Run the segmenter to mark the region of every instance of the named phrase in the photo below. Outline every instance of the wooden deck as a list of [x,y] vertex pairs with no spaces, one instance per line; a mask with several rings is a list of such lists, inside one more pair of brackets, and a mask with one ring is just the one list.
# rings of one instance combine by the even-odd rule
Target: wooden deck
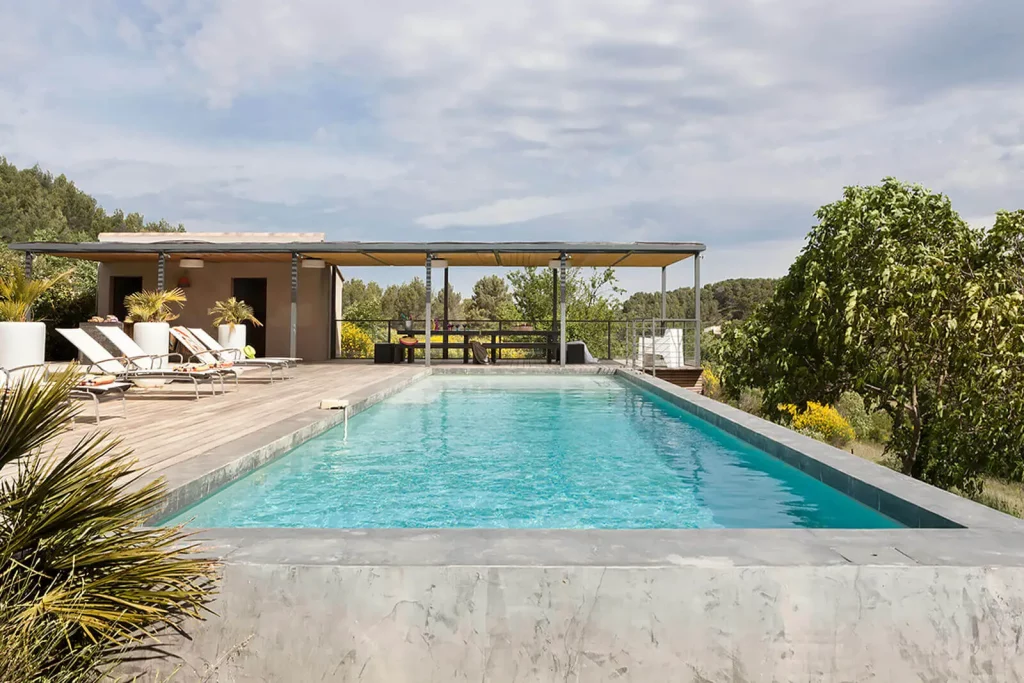
[[191,384],[176,384],[158,389],[140,390],[134,387],[127,395],[127,418],[123,418],[120,402],[116,400],[105,401],[100,407],[101,423],[97,428],[92,403],[82,402],[82,411],[72,428],[49,446],[59,454],[67,452],[82,436],[96,429],[104,429],[123,439],[123,445],[133,450],[141,465],[157,472],[277,422],[317,407],[322,398],[340,398],[372,384],[409,377],[422,371],[422,364],[406,365],[377,365],[355,362],[307,363],[289,371],[291,378],[269,384],[266,371],[254,371],[244,374],[237,389],[229,382],[226,394],[210,395],[208,386],[201,387],[201,399],[195,400]]
[[703,369],[690,367],[673,369],[665,368],[657,368],[652,372],[652,368],[646,368],[645,373],[649,375],[654,375],[658,378],[685,389],[698,393],[703,393]]

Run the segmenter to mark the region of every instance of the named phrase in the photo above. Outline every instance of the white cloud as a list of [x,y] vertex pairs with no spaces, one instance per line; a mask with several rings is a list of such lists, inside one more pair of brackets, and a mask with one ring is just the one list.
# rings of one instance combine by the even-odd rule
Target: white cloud
[[839,196],[843,185],[873,182],[893,174],[947,192],[965,215],[980,216],[1017,205],[1024,176],[1024,75],[1014,65],[1024,62],[1024,45],[1006,29],[1024,22],[1024,6],[1015,0],[982,0],[968,7],[956,0],[867,0],[846,4],[804,0],[553,0],[342,3],[326,0],[150,0],[135,6],[88,0],[68,9],[55,0],[0,4],[0,24],[9,29],[0,43],[0,152],[20,164],[40,164],[70,174],[81,186],[125,206],[198,222],[297,227],[314,215],[333,237],[480,238],[479,227],[508,239],[694,239],[708,242],[707,277],[776,274],[812,224],[814,208]]
[[126,17],[120,17],[117,24],[117,35],[130,49],[137,50],[143,47],[143,36],[141,31],[136,24]]
[[615,206],[618,202],[608,197],[587,196],[571,197],[549,197],[536,196],[511,199],[502,199],[489,204],[464,211],[427,215],[416,219],[416,223],[425,227],[434,229],[457,226],[480,227],[503,225],[526,222],[542,217],[555,216],[566,213]]

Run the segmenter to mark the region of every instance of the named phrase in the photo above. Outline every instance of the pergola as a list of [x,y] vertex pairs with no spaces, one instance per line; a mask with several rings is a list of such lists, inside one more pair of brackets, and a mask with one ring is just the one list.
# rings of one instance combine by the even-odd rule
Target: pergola
[[[317,260],[336,267],[395,266],[424,266],[426,288],[425,321],[428,331],[431,319],[432,273],[434,268],[444,268],[445,311],[447,311],[448,267],[553,267],[556,279],[554,298],[560,320],[560,364],[566,363],[566,267],[644,267],[661,269],[661,317],[666,318],[666,267],[692,257],[694,265],[696,339],[695,354],[698,365],[700,358],[700,257],[706,246],[696,242],[647,242],[625,243],[586,242],[249,242],[230,243],[190,240],[187,233],[178,238],[169,233],[166,241],[150,242],[23,243],[10,246],[26,253],[26,270],[30,277],[33,254],[40,253],[103,262],[156,260],[158,289],[164,289],[165,264],[168,260],[199,259],[215,262],[291,262],[291,303],[290,340],[291,356],[296,352],[298,286],[298,269],[301,260]],[[425,338],[425,363],[430,366],[430,333]]]

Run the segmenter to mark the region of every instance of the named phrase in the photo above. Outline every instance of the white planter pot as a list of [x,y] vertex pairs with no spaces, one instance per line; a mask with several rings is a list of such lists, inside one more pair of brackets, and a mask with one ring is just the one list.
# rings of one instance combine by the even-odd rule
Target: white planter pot
[[218,325],[218,341],[222,347],[241,350],[246,346],[246,326],[242,324],[234,325]]
[[46,328],[43,322],[0,322],[0,368],[8,369],[22,366],[42,364],[45,360],[45,346]]
[[[170,324],[166,322],[136,322],[133,329],[133,338],[146,354],[160,356],[169,354]],[[161,359],[153,367],[165,367],[168,363],[167,359]]]

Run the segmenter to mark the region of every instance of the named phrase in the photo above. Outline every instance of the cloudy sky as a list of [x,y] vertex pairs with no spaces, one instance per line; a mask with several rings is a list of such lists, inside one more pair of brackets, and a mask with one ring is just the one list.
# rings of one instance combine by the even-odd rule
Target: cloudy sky
[[[948,193],[965,219],[984,225],[998,208],[1024,208],[1024,3],[1019,0],[475,0],[382,0],[372,3],[337,0],[32,0],[0,0],[0,154],[19,165],[36,165],[67,174],[108,208],[125,207],[201,230],[321,231],[338,240],[698,240],[707,243],[704,279],[780,275],[801,246],[816,207],[839,196],[844,185],[874,182],[890,174]],[[656,273],[621,273],[628,288],[656,288]],[[689,268],[676,267],[672,285],[689,284]],[[376,271],[377,279],[403,279],[412,273]],[[454,282],[464,288],[477,275],[466,273]]]

